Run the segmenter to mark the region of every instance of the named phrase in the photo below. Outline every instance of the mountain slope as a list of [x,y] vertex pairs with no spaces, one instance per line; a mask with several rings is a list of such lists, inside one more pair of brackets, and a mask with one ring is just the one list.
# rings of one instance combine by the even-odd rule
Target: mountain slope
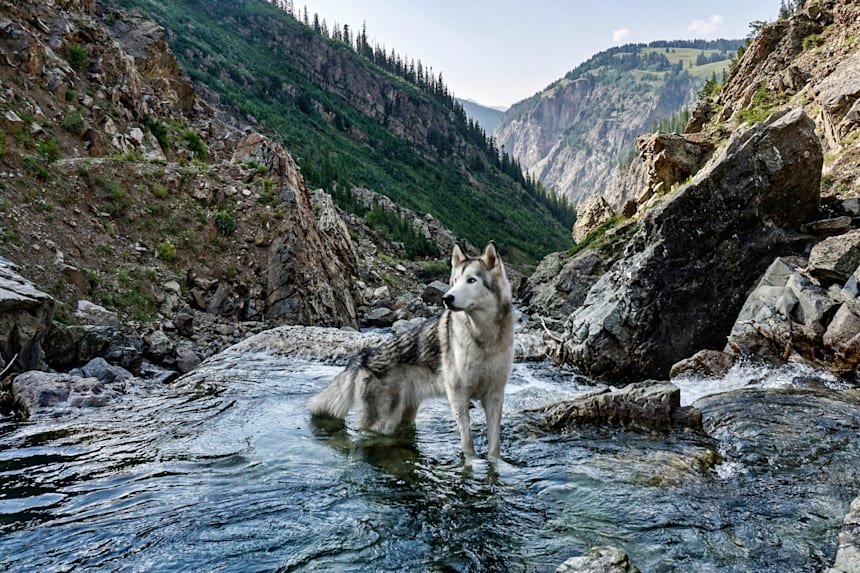
[[466,99],[457,99],[463,107],[467,115],[474,120],[488,133],[492,133],[498,124],[505,110],[486,106],[474,101]]
[[637,135],[650,130],[657,122],[676,113],[693,100],[706,78],[720,74],[739,45],[738,41],[717,40],[712,42],[699,41],[657,42],[616,47],[597,54],[537,94],[512,106],[504,115],[494,133],[498,142],[546,186],[577,204],[585,197],[610,187],[619,174],[619,165],[632,157],[632,145]]
[[541,204],[539,197],[498,167],[498,158],[489,153],[482,139],[454,109],[445,108],[429,94],[377,66],[344,43],[326,38],[272,5],[261,1],[160,3],[149,0],[117,0],[121,7],[142,9],[169,30],[171,47],[197,85],[204,85],[213,96],[245,120],[275,134],[296,159],[310,185],[324,187],[348,206],[351,189],[354,185],[373,189],[416,211],[430,213],[458,235],[478,244],[494,238],[510,260],[528,263],[550,250],[566,247],[569,233]]

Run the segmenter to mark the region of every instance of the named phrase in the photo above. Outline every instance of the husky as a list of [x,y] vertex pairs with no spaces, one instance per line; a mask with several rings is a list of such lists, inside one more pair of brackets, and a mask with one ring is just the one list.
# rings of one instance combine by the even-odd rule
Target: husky
[[451,257],[450,289],[442,296],[445,309],[441,315],[426,321],[412,330],[392,337],[380,345],[366,348],[351,358],[344,371],[337,375],[326,388],[310,400],[309,409],[313,415],[344,419],[354,404],[361,429],[390,436],[401,423],[413,423],[422,400],[437,396],[446,396],[459,431],[461,449],[467,460],[475,456],[470,424],[470,400],[478,399],[486,412],[488,455],[492,460],[500,458],[500,433],[504,390],[512,368],[513,348],[513,320],[511,287],[494,243],[490,241],[479,258],[467,257],[458,245],[454,246]]

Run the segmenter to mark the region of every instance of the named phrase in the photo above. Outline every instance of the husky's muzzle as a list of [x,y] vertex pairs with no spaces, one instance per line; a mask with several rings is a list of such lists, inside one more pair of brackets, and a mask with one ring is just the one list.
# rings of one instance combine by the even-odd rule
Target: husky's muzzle
[[454,305],[455,297],[454,295],[447,293],[443,296],[443,303],[446,308],[452,311],[459,311],[464,309],[458,307]]

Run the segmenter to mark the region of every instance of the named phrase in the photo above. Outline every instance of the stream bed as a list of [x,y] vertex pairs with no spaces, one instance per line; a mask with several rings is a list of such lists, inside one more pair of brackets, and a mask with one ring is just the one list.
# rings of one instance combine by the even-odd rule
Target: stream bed
[[[141,383],[119,400],[104,407],[42,413],[26,423],[0,423],[0,571],[552,571],[564,560],[598,544],[622,547],[643,572],[814,572],[833,562],[841,519],[860,488],[860,397],[825,376],[797,365],[774,370],[737,367],[723,381],[681,380],[682,400],[702,408],[707,432],[650,433],[586,427],[563,435],[546,433],[526,410],[595,389],[587,381],[542,364],[516,363],[505,403],[501,464],[462,464],[456,430],[443,398],[429,402],[420,410],[415,429],[389,438],[361,434],[349,419],[346,425],[312,422],[304,404],[341,368],[267,353],[222,353],[174,385]],[[482,411],[472,410],[478,453],[486,449]]]

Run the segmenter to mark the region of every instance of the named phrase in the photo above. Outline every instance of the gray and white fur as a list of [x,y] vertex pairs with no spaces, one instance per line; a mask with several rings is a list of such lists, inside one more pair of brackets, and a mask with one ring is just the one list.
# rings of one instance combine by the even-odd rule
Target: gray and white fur
[[469,406],[472,399],[480,400],[486,414],[489,458],[498,458],[500,454],[500,432],[504,390],[511,371],[513,352],[513,321],[511,288],[495,245],[491,242],[480,257],[470,259],[456,244],[452,253],[450,287],[443,298],[446,309],[440,316],[426,321],[411,331],[392,337],[380,345],[366,348],[353,357],[342,372],[323,390],[311,399],[309,407],[312,414],[343,419],[354,405],[361,429],[391,435],[400,424],[413,422],[422,401],[433,396],[447,396],[460,435],[462,452],[469,458],[475,454],[470,425]]

